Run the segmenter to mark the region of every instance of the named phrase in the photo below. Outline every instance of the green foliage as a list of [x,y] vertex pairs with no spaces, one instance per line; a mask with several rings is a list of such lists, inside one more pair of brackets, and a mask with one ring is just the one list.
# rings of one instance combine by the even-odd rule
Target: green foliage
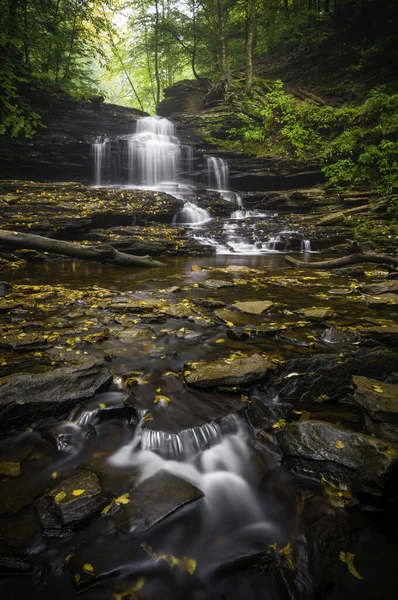
[[245,96],[242,89],[236,86],[231,100],[243,127],[229,130],[230,140],[240,140],[244,148],[247,143],[260,155],[277,154],[306,163],[321,164],[329,183],[337,188],[349,186],[369,186],[383,193],[391,193],[398,188],[398,144],[396,140],[398,132],[398,94],[390,94],[383,88],[373,89],[363,103],[355,105],[344,104],[338,107],[320,104],[312,100],[299,101],[284,91],[282,80],[271,83],[258,81],[252,98]]

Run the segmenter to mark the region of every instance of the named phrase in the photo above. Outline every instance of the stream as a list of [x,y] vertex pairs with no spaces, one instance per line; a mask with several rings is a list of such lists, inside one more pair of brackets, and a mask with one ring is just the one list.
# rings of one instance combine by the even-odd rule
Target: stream
[[[215,251],[211,256],[166,258],[163,269],[115,269],[101,264],[60,260],[35,264],[6,275],[13,289],[4,297],[9,304],[2,314],[4,359],[1,364],[5,384],[14,371],[32,374],[25,396],[16,393],[12,419],[27,418],[28,423],[0,436],[0,469],[18,472],[0,480],[0,510],[0,543],[7,549],[0,588],[3,600],[36,599],[149,600],[350,599],[389,600],[398,582],[395,565],[397,553],[396,534],[392,528],[395,493],[387,483],[395,442],[379,443],[376,460],[369,448],[374,439],[364,435],[361,409],[352,400],[351,375],[376,377],[395,384],[393,349],[369,344],[365,335],[370,326],[391,327],[397,313],[394,306],[384,308],[383,316],[360,286],[379,283],[380,269],[369,268],[361,275],[294,269],[284,262],[284,252],[295,252],[310,262],[318,257],[300,231],[278,229],[261,237],[258,224],[278,215],[246,210],[238,193],[229,189],[227,161],[211,155],[203,158],[199,171],[193,148],[180,146],[173,124],[163,118],[140,118],[136,133],[127,138],[93,142],[94,187],[119,185],[167,192],[182,201],[173,223]],[[90,395],[74,391],[87,385],[87,375],[78,375],[74,389],[61,388],[72,400],[60,408],[50,398],[44,415],[39,400],[54,383],[40,379],[58,369],[71,369],[71,378],[84,361],[105,378]],[[231,216],[217,222],[195,202],[201,188],[212,191],[231,201]],[[300,452],[289,450],[286,431],[308,425],[312,419],[328,432],[303,441]],[[340,460],[332,452],[366,444],[363,456]],[[38,386],[38,405],[30,404],[29,395]],[[316,444],[325,445],[324,455],[312,455]],[[347,566],[348,552],[355,556],[355,571]],[[380,456],[384,461],[376,474],[372,470]]]

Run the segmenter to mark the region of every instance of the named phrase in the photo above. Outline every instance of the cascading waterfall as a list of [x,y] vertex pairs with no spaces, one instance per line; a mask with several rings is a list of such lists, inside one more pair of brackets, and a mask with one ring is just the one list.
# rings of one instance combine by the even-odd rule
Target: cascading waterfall
[[[203,516],[201,536],[193,542],[197,545],[202,545],[206,552],[209,537],[214,535],[216,530],[230,530],[233,523],[236,537],[241,537],[243,543],[249,543],[251,548],[278,540],[280,533],[276,525],[267,520],[264,508],[251,485],[254,476],[247,431],[238,415],[229,415],[217,423],[210,423],[174,434],[148,430],[138,427],[134,439],[128,444],[119,449],[108,461],[115,468],[135,467],[140,471],[139,481],[142,482],[160,470],[166,470],[198,487],[204,494],[201,511]],[[250,530],[250,540],[246,537]]]
[[143,186],[157,186],[163,182],[175,182],[177,178],[177,172],[180,165],[181,155],[181,148],[178,139],[175,135],[175,125],[167,119],[158,117],[143,117],[138,120],[136,133],[128,139],[128,165],[129,181]]
[[94,185],[97,187],[102,185],[105,171],[109,168],[110,148],[109,139],[105,138],[97,137],[92,146],[92,150],[94,161]]
[[228,184],[229,171],[227,162],[220,157],[208,156],[206,159],[208,179],[208,183],[209,187],[218,190],[227,190]]
[[[95,186],[109,185],[113,179],[119,186],[122,181],[129,187],[142,187],[167,192],[182,202],[182,207],[174,217],[173,224],[204,231],[194,237],[199,243],[213,247],[218,254],[258,255],[263,253],[290,250],[290,239],[283,237],[281,232],[264,240],[262,232],[258,233],[254,220],[269,219],[272,215],[256,210],[245,210],[240,193],[228,189],[229,169],[227,161],[217,156],[206,156],[207,183],[211,192],[217,191],[221,198],[236,206],[231,212],[230,220],[240,223],[239,227],[231,227],[226,222],[220,235],[215,239],[207,229],[213,226],[208,224],[213,221],[208,210],[197,205],[193,182],[194,150],[192,146],[180,144],[174,124],[165,117],[141,117],[136,124],[136,132],[131,135],[112,140],[99,137],[92,144],[95,180]],[[311,252],[310,241],[301,236],[299,246],[292,249],[303,252]]]

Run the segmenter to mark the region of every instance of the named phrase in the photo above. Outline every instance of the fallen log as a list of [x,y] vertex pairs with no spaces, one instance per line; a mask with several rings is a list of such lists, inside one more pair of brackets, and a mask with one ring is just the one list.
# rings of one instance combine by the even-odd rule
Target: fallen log
[[373,263],[386,265],[390,265],[394,267],[398,267],[398,258],[385,255],[380,255],[363,252],[355,252],[355,253],[347,256],[335,259],[322,261],[308,262],[301,261],[290,256],[285,256],[285,261],[290,264],[302,268],[324,268],[329,269],[338,268],[361,263]]
[[124,253],[118,251],[111,246],[103,246],[99,248],[79,244],[45,237],[33,234],[4,230],[0,230],[0,246],[22,249],[32,249],[41,252],[47,252],[71,257],[79,259],[95,261],[119,266],[132,267],[155,267],[164,266],[163,263],[157,261],[148,256],[137,256]]

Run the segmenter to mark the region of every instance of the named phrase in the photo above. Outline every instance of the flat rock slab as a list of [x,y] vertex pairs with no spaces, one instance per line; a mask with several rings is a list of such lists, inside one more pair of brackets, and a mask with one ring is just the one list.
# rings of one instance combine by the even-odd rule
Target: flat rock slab
[[367,306],[371,308],[380,308],[396,306],[398,305],[398,294],[390,293],[383,293],[379,296],[373,296],[367,299],[366,302]]
[[223,288],[228,287],[234,287],[235,284],[232,282],[224,280],[210,279],[209,279],[199,283],[200,287],[202,287],[208,289],[214,289],[214,290]]
[[369,285],[365,285],[358,288],[365,293],[373,295],[378,295],[387,293],[398,294],[398,280],[392,280],[390,281],[384,281],[380,283]]
[[265,358],[258,354],[254,354],[248,357],[228,359],[221,359],[210,362],[201,361],[201,362],[189,363],[185,366],[184,375],[186,383],[202,387],[228,385],[237,385],[258,380],[266,376],[269,371],[275,369],[275,365]]
[[130,532],[145,531],[171,514],[181,507],[202,497],[203,493],[197,488],[183,479],[172,474],[165,470],[160,470],[137,487],[132,495],[131,500],[128,504],[122,505],[122,510],[117,520],[119,527],[122,531]]
[[285,455],[313,461],[324,461],[336,463],[356,472],[365,480],[376,478],[384,478],[391,466],[398,458],[398,453],[391,452],[387,442],[362,433],[351,431],[332,423],[314,420],[290,423],[290,425],[281,430],[281,446]]
[[367,343],[367,345],[371,345],[371,343],[377,344],[377,343],[385,345],[394,347],[398,347],[398,325],[390,323],[386,326],[375,326],[367,327],[361,330],[361,337],[363,341]]
[[306,308],[295,311],[304,317],[309,320],[314,321],[322,321],[328,319],[334,318],[338,315],[331,309],[325,308]]
[[385,383],[378,380],[358,376],[354,376],[353,381],[356,386],[353,401],[366,411],[373,420],[394,423],[398,426],[398,385]]
[[244,301],[242,302],[235,302],[231,307],[239,311],[244,313],[256,315],[260,315],[273,306],[273,301]]
[[108,503],[108,499],[103,492],[97,477],[92,471],[81,469],[64,481],[59,484],[40,499],[38,505],[38,516],[44,535],[49,536],[63,537],[70,534],[74,529],[101,512]]
[[7,431],[20,426],[25,427],[29,424],[39,419],[60,414],[65,412],[81,401],[94,396],[97,391],[111,384],[112,376],[101,360],[90,358],[74,365],[53,369],[45,373],[33,374],[16,374],[0,379],[0,431]]

